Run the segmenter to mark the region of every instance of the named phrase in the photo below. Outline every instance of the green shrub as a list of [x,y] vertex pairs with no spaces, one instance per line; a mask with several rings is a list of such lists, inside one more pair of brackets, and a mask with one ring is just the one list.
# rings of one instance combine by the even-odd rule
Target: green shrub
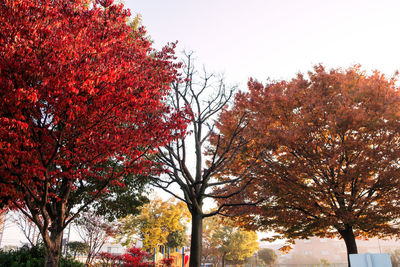
[[[17,267],[43,267],[45,259],[45,249],[43,245],[39,245],[30,248],[26,246],[21,247],[17,250],[13,250],[5,252],[0,250],[0,266]],[[84,264],[74,260],[68,256],[67,258],[61,257],[59,263],[59,267],[84,267]]]

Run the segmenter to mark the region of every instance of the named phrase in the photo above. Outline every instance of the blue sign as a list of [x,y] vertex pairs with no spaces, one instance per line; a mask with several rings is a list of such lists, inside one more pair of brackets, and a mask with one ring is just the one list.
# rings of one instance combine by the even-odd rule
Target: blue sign
[[351,254],[349,255],[351,267],[392,267],[392,266],[389,254],[371,254],[368,253],[364,254]]

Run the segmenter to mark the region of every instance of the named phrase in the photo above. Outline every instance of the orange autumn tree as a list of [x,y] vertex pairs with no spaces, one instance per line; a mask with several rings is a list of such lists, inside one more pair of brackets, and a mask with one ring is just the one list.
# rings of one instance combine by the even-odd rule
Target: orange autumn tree
[[[303,239],[311,236],[328,237],[338,236],[344,239],[348,254],[357,253],[356,237],[377,237],[390,236],[398,233],[398,227],[394,224],[400,214],[399,188],[400,180],[400,98],[395,82],[396,77],[389,79],[378,72],[368,75],[357,66],[345,70],[335,69],[328,71],[319,64],[307,77],[300,74],[290,81],[272,82],[265,85],[253,80],[248,82],[249,92],[237,94],[234,105],[231,109],[224,111],[220,117],[218,127],[224,137],[229,139],[236,121],[245,114],[250,126],[243,132],[243,136],[249,143],[231,169],[221,175],[221,180],[226,176],[234,176],[247,166],[249,159],[257,157],[257,161],[249,175],[253,176],[253,181],[244,192],[229,199],[227,204],[252,200],[264,200],[256,207],[247,207],[241,211],[239,207],[225,207],[225,213],[241,213],[240,223],[259,230],[274,230],[277,234],[274,238]],[[222,190],[227,194],[233,189],[227,187]]]

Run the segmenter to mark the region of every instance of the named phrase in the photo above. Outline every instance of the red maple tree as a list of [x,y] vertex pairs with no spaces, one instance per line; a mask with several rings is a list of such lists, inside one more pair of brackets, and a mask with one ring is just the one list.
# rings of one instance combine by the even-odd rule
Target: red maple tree
[[59,257],[63,230],[79,212],[111,184],[118,184],[121,177],[128,173],[147,173],[152,166],[145,156],[156,152],[154,148],[169,142],[183,131],[184,123],[178,111],[171,110],[164,99],[169,92],[169,84],[176,79],[176,66],[173,62],[173,45],[164,48],[158,52],[152,49],[143,29],[135,30],[126,23],[131,13],[122,4],[116,5],[110,0],[98,0],[89,4],[83,0],[4,0],[0,7],[0,193],[2,207],[18,208],[39,227],[46,249],[46,266],[57,266]]
[[[242,149],[234,165],[224,174],[233,176],[248,165],[249,158],[257,161],[248,175],[254,179],[244,192],[228,199],[229,203],[263,200],[257,207],[247,207],[243,209],[227,206],[225,212],[242,213],[241,223],[249,227],[261,230],[274,230],[281,237],[290,239],[305,238],[312,236],[327,237],[338,236],[344,239],[348,254],[357,253],[356,237],[389,236],[399,234],[399,228],[394,224],[400,215],[399,189],[400,185],[400,95],[395,83],[396,77],[389,79],[378,72],[368,75],[357,67],[327,71],[321,66],[316,66],[314,72],[309,72],[309,78],[299,75],[291,81],[271,82],[265,85],[253,80],[249,81],[249,92],[237,94],[235,106],[221,114],[218,127],[227,139],[233,133],[235,122],[245,114],[246,120],[249,124],[242,136],[248,141],[248,145]],[[225,194],[236,189],[225,187]]]

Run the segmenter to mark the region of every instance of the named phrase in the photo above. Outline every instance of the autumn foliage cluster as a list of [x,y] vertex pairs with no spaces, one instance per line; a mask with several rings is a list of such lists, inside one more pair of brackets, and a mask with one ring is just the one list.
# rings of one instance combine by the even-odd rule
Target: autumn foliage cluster
[[[134,172],[143,172],[144,162],[141,156],[159,143],[169,140],[171,131],[179,125],[177,120],[167,120],[168,108],[160,101],[167,92],[169,83],[174,79],[175,71],[170,61],[172,49],[168,48],[150,57],[150,43],[144,37],[142,32],[134,32],[125,24],[129,13],[120,6],[113,5],[105,9],[100,6],[85,10],[78,1],[38,1],[7,1],[2,7],[0,59],[1,69],[1,150],[2,156],[1,175],[5,183],[1,184],[1,195],[6,197],[12,195],[14,199],[22,200],[28,195],[29,202],[41,196],[61,203],[70,192],[79,189],[72,182],[93,176],[106,181],[112,174],[116,182],[119,175],[101,165],[112,157],[126,164]],[[70,189],[65,192],[54,190],[64,181]],[[10,201],[9,205],[19,205],[16,201]],[[53,185],[47,188],[47,182]]]
[[[326,237],[339,236],[344,239],[349,253],[357,253],[355,237],[388,236],[398,234],[398,228],[395,223],[400,214],[400,172],[399,168],[400,154],[400,97],[395,78],[389,79],[377,71],[369,75],[356,66],[345,70],[335,69],[328,71],[322,66],[316,66],[313,72],[309,72],[308,77],[300,74],[290,81],[270,82],[264,85],[254,80],[248,82],[249,92],[236,94],[235,105],[221,114],[218,126],[222,135],[228,138],[233,131],[232,127],[239,118],[245,116],[249,125],[242,136],[248,143],[241,151],[231,169],[222,175],[236,175],[251,162],[256,162],[247,176],[255,178],[245,191],[229,199],[229,203],[253,200],[262,200],[259,205],[249,208],[226,207],[226,212],[241,214],[240,223],[254,229],[276,231],[278,237],[293,239],[314,236]],[[226,194],[235,189],[224,188]]]
[[100,0],[96,1],[70,0],[4,0],[0,6],[0,174],[0,196],[2,206],[21,209],[39,228],[46,246],[49,267],[57,264],[62,231],[75,215],[72,208],[79,204],[82,209],[92,200],[82,204],[82,199],[94,199],[110,185],[119,183],[119,179],[128,173],[148,174],[152,166],[145,156],[155,153],[157,148],[179,135],[185,124],[181,116],[166,105],[164,99],[169,91],[169,84],[176,79],[176,66],[173,62],[173,46],[168,46],[158,52],[153,50],[142,29],[136,30],[127,24],[130,12],[112,1]]
[[140,239],[145,250],[151,250],[160,245],[172,248],[179,248],[185,245],[186,227],[190,220],[190,215],[184,203],[182,202],[177,202],[173,198],[166,201],[156,198],[143,206],[140,214],[135,216],[131,215],[128,216],[119,220],[119,230],[116,239],[124,245],[129,246],[134,245]]
[[255,231],[248,231],[235,226],[233,221],[225,219],[225,221],[219,217],[211,217],[205,219],[202,240],[203,244],[202,261],[212,263],[216,265],[222,264],[223,267],[226,263],[233,264],[244,264],[259,248],[258,238]]
[[101,252],[97,257],[100,261],[103,266],[108,266],[112,267],[116,266],[131,267],[150,267],[154,265],[154,263],[150,261],[151,255],[148,253],[141,250],[140,248],[133,247],[127,250],[127,253],[120,255],[115,255],[108,252]]
[[[151,261],[152,255],[140,249],[140,248],[133,247],[129,249],[128,248],[127,252],[121,255],[117,255],[107,252],[102,252],[98,254],[97,258],[99,259],[102,266],[107,266],[112,267],[116,266],[131,267],[149,267],[154,266],[154,262]],[[174,261],[174,258],[165,258],[160,261],[162,265],[160,266],[171,267]]]

